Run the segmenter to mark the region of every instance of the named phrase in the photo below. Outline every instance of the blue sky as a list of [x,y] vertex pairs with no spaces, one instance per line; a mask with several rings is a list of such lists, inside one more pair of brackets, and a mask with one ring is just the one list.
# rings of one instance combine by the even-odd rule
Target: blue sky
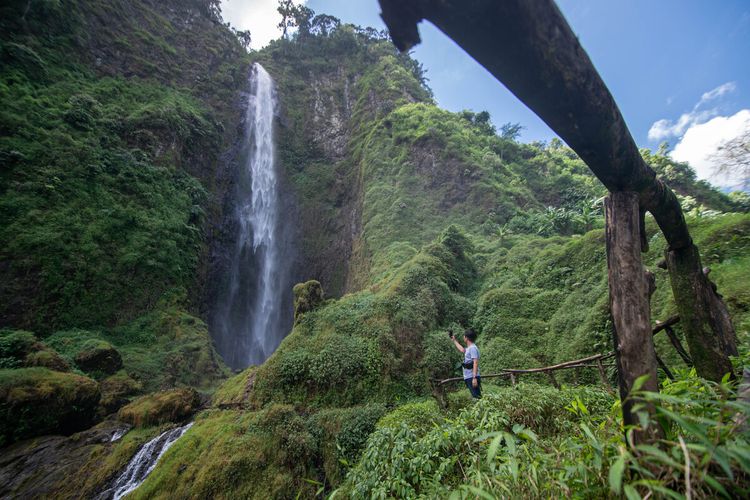
[[[558,4],[614,96],[639,146],[655,148],[665,139],[672,145],[674,158],[690,162],[702,177],[723,185],[730,181],[711,177],[710,153],[723,141],[736,136],[750,124],[750,2],[744,0],[558,0]],[[424,65],[438,104],[452,111],[467,109],[489,111],[495,124],[519,122],[526,127],[521,137],[523,141],[548,140],[555,136],[550,129],[477,63],[434,27],[424,22],[419,25],[423,41],[412,54]],[[224,0],[224,17],[234,25],[251,31],[258,46],[275,35],[273,27],[278,21],[275,11],[276,0]],[[306,4],[318,13],[330,13],[345,22],[382,28],[377,0],[307,0]]]

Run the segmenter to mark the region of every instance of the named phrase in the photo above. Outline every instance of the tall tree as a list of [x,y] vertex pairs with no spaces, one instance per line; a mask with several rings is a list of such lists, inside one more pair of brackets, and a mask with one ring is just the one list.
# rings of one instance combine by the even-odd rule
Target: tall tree
[[315,15],[315,11],[304,5],[298,5],[293,7],[293,16],[294,22],[298,30],[298,34],[301,36],[308,36],[311,31],[311,22]]
[[742,190],[747,192],[750,188],[750,125],[746,130],[737,137],[726,142],[718,148],[717,152],[712,157],[716,165],[714,170],[714,174],[728,177],[734,179],[738,179]]
[[288,29],[291,28],[296,27],[296,22],[295,17],[296,9],[293,0],[279,0],[277,8],[278,13],[281,15],[282,19],[277,26],[278,28],[282,29],[282,35],[285,39],[287,37]]
[[507,122],[501,126],[500,132],[500,136],[504,139],[516,141],[519,137],[521,132],[525,127],[519,123],[515,123]]
[[328,36],[341,26],[341,21],[336,17],[324,14],[321,14],[314,17],[311,22],[311,33],[317,35]]

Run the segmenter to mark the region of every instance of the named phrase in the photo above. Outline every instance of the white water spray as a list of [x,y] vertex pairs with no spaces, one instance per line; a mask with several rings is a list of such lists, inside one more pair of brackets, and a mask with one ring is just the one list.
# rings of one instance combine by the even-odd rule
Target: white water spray
[[193,424],[190,423],[184,426],[169,430],[144,444],[128,464],[124,471],[119,475],[110,488],[101,493],[97,498],[118,500],[137,488],[153,470],[162,456]]

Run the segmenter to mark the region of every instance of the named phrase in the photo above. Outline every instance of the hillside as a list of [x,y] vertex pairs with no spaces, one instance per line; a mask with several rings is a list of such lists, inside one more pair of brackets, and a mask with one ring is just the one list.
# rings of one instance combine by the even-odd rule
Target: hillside
[[[142,445],[178,423],[195,422],[130,498],[310,498],[336,490],[347,497],[442,497],[479,494],[467,486],[500,495],[512,486],[521,496],[610,495],[610,464],[625,461],[615,397],[593,369],[566,370],[552,377],[525,375],[520,390],[499,379],[485,381],[485,399],[474,405],[462,391],[449,391],[446,409],[437,406],[430,379],[455,376],[458,357],[446,333],[472,327],[479,333],[483,372],[543,366],[612,350],[602,200],[607,192],[573,151],[560,142],[524,144],[494,128],[486,112],[447,112],[435,104],[422,67],[375,30],[343,24],[274,41],[263,50],[247,52],[210,2],[138,0],[27,2],[16,0],[0,6],[0,238],[0,448],[0,497],[94,497],[109,487]],[[292,329],[276,352],[262,364],[231,374],[211,339],[213,309],[226,273],[238,176],[243,163],[250,66],[259,62],[274,79],[279,102],[276,136],[283,230],[294,244],[285,255],[295,302],[283,305]],[[750,333],[750,219],[745,206],[696,179],[692,169],[658,152],[642,151],[645,158],[679,194],[694,238],[732,314],[744,360]],[[675,397],[667,403],[691,412],[690,398],[728,400],[731,391],[704,384],[688,371],[664,334],[656,338],[657,353],[681,378],[664,392]],[[652,218],[646,220],[651,251],[643,258],[657,277],[651,316],[663,320],[677,313],[666,272],[658,266],[666,245]],[[747,487],[746,471],[735,487],[724,472],[715,473],[719,486],[738,495]],[[719,418],[727,408],[715,404],[704,419]],[[486,457],[502,445],[503,458]],[[733,435],[742,451],[745,435]]]

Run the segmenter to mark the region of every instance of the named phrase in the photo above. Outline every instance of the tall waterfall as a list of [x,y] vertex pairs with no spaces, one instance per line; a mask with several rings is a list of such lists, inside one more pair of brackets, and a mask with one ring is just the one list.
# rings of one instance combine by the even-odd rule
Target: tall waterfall
[[256,62],[250,76],[250,88],[245,119],[246,158],[237,183],[235,219],[232,226],[236,232],[233,252],[230,256],[229,274],[225,288],[221,295],[213,323],[214,336],[219,351],[230,366],[240,368],[263,362],[278,346],[285,333],[282,309],[284,290],[290,285],[280,264],[282,257],[282,236],[279,226],[280,205],[278,179],[275,162],[274,120],[277,104],[273,80],[263,67]]

